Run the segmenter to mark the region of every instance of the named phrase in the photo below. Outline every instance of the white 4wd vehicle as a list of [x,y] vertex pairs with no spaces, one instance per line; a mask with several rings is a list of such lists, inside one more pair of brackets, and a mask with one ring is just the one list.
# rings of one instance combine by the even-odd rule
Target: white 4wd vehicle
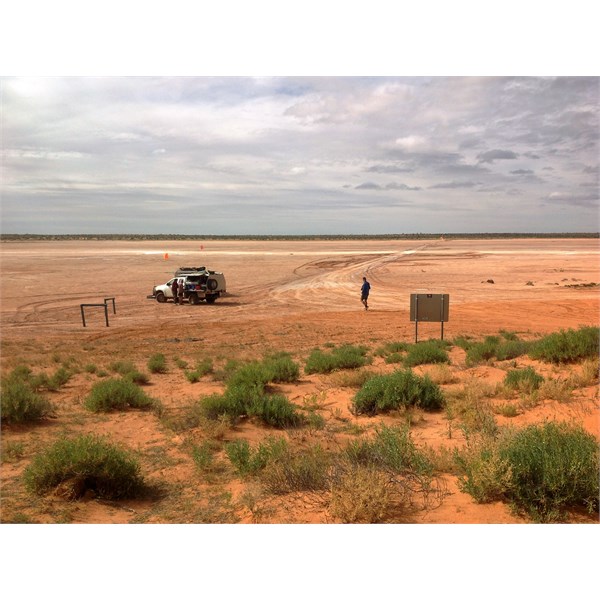
[[177,276],[172,278],[164,284],[153,287],[151,298],[155,298],[159,303],[163,303],[173,299],[172,285],[175,280],[184,279],[184,299],[188,300],[190,304],[198,304],[201,300],[205,300],[209,304],[214,303],[222,294],[226,292],[226,281],[223,273],[213,271],[209,270],[204,267],[193,267],[189,268],[183,267],[176,271]]

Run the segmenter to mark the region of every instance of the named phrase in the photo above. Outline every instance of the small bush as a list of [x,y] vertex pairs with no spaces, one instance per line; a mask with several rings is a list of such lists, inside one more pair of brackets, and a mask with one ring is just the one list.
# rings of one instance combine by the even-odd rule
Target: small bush
[[279,455],[277,460],[269,462],[262,472],[261,479],[266,487],[271,493],[282,494],[299,491],[318,491],[327,490],[329,483],[329,471],[331,464],[331,459],[319,445],[308,448],[306,451],[295,454],[288,450]]
[[60,367],[53,373],[47,381],[46,387],[51,391],[55,391],[59,389],[67,383],[71,378],[71,374],[68,370],[63,367]]
[[390,480],[387,476],[378,470],[360,465],[355,465],[340,472],[332,484],[329,506],[330,514],[344,523],[360,523],[365,524],[385,522],[392,509],[394,502]]
[[506,457],[500,455],[499,446],[495,439],[489,436],[485,436],[476,443],[468,446],[466,451],[458,452],[455,456],[455,461],[459,471],[459,486],[462,491],[471,495],[476,502],[483,503],[503,500],[510,489],[512,472],[510,464]]
[[201,378],[201,374],[196,371],[185,371],[185,376],[187,380],[191,383],[197,383]]
[[246,407],[242,398],[227,394],[212,394],[202,398],[199,403],[201,414],[210,419],[214,420],[225,415],[235,421],[241,416],[246,414]]
[[409,347],[407,355],[404,360],[405,366],[410,367],[422,364],[441,363],[449,363],[450,361],[447,351],[435,340],[415,344]]
[[474,379],[465,383],[461,389],[448,391],[445,400],[447,418],[451,420],[456,418],[460,419],[465,433],[480,432],[490,435],[496,435],[498,428],[490,404],[485,400],[494,397],[497,388],[478,380]]
[[509,340],[498,345],[495,352],[496,358],[501,361],[512,360],[520,356],[527,354],[531,346],[531,343],[516,339],[509,339]]
[[489,336],[482,342],[471,344],[466,351],[465,363],[469,367],[488,362],[496,356],[496,352],[500,342],[499,338],[493,336]]
[[152,373],[158,374],[162,374],[167,372],[166,359],[163,353],[157,353],[152,356],[148,361],[148,370]]
[[582,366],[581,373],[574,377],[574,383],[580,387],[586,387],[599,384],[599,358],[597,358],[585,360]]
[[109,364],[108,367],[109,371],[124,376],[131,372],[137,371],[135,364],[131,361],[122,361],[115,361]]
[[539,391],[539,395],[543,398],[563,403],[570,401],[571,399],[574,388],[571,381],[560,379],[546,379],[540,386]]
[[534,343],[529,353],[531,358],[553,363],[557,364],[577,362],[587,358],[597,358],[600,350],[600,327],[582,327],[577,330],[570,329],[566,331],[562,330],[559,332],[548,335]]
[[441,390],[428,376],[420,377],[409,369],[400,371],[387,375],[376,376],[371,379],[358,391],[353,400],[353,406],[356,414],[371,414],[415,406],[427,410],[435,410],[443,407],[444,399]]
[[25,382],[17,378],[8,378],[2,385],[0,392],[0,407],[1,420],[7,423],[21,423],[38,421],[51,415],[54,409],[52,403],[35,391]]
[[475,342],[467,336],[459,336],[453,339],[452,344],[466,351],[472,346]]
[[144,409],[156,407],[156,401],[148,396],[135,384],[131,381],[124,379],[109,379],[95,383],[89,394],[84,401],[84,406],[89,410],[93,412],[108,412],[112,410],[122,410],[128,408],[140,408]]
[[409,470],[424,475],[431,475],[433,471],[433,465],[427,456],[416,448],[410,436],[409,427],[397,428],[383,425],[377,429],[374,438],[370,440],[356,440],[349,443],[344,453],[351,463],[373,467],[389,471],[395,474],[403,473]]
[[203,377],[208,374],[213,372],[213,364],[212,359],[208,358],[203,359],[198,361],[194,369],[192,370],[185,371],[185,375],[187,379],[190,383],[195,383]]
[[378,348],[372,353],[376,356],[386,357],[392,354],[400,354],[404,352],[408,349],[409,345],[405,342],[389,342]]
[[267,438],[266,442],[260,443],[254,451],[247,440],[235,440],[225,445],[225,451],[229,459],[241,476],[255,475],[264,469],[270,461],[275,460],[287,451],[287,441],[283,438]]
[[28,490],[40,494],[46,493],[60,486],[61,493],[71,499],[80,498],[89,489],[102,498],[113,499],[134,496],[142,489],[143,483],[138,462],[127,452],[96,436],[84,435],[73,439],[61,439],[45,451],[35,457],[24,473],[25,483]]
[[294,382],[298,380],[300,370],[299,365],[292,360],[289,354],[284,353],[274,355],[264,358],[263,363],[269,375],[269,381],[274,383],[289,382]]
[[247,407],[247,414],[250,416],[255,416],[261,419],[265,423],[271,426],[281,428],[298,426],[303,420],[293,404],[284,396],[275,394],[273,395],[265,395],[253,398]]
[[544,378],[540,375],[531,367],[525,367],[527,368],[519,369],[509,370],[504,379],[504,385],[510,389],[517,390],[524,393],[530,393],[538,389],[544,380]]
[[149,376],[145,373],[135,370],[133,370],[123,375],[123,379],[130,381],[137,385],[145,385],[149,384]]
[[214,463],[213,446],[214,443],[208,440],[199,445],[193,445],[191,450],[192,458],[197,469],[203,472],[210,471]]
[[432,381],[438,385],[457,383],[460,379],[450,369],[447,364],[442,363],[437,365],[429,371],[428,375]]
[[386,364],[395,364],[402,363],[404,360],[404,355],[396,352],[394,352],[385,356],[385,360],[384,358]]
[[305,364],[304,370],[306,374],[321,373],[329,373],[336,370],[343,369],[355,369],[364,366],[370,362],[366,356],[368,349],[362,346],[344,345],[333,349],[329,352],[324,352],[318,349],[313,350],[309,356]]
[[359,370],[347,371],[342,371],[335,373],[332,379],[332,383],[341,387],[360,388],[370,379],[376,375],[373,372],[365,369],[357,369]]
[[535,520],[544,522],[558,520],[567,508],[585,508],[590,512],[597,512],[600,492],[598,475],[600,471],[599,448],[596,438],[579,427],[566,424],[547,423],[541,426],[537,425],[530,426],[516,433],[500,451],[500,456],[510,464],[512,484],[509,491],[509,498],[517,507],[526,512]]
[[516,510],[526,513],[533,521],[550,522],[564,519],[567,510],[584,508],[591,513],[598,513],[600,456],[597,440],[579,426],[551,423],[532,425],[518,431],[510,430],[496,440],[489,438],[466,453],[458,455],[457,460],[463,473],[459,479],[461,488],[480,502],[500,499],[511,503]]

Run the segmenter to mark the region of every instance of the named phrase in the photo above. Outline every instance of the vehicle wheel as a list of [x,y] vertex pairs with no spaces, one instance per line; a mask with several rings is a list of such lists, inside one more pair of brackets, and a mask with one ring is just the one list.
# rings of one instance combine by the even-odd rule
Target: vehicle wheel
[[207,281],[207,288],[212,291],[215,291],[218,287],[218,281],[215,279],[209,278]]
[[165,303],[167,300],[163,292],[160,291],[156,293],[156,298],[157,302],[161,303]]
[[214,304],[216,300],[217,297],[215,296],[206,296],[206,302],[209,304]]
[[195,305],[199,304],[200,300],[197,295],[197,294],[194,293],[189,296],[189,303],[193,305]]

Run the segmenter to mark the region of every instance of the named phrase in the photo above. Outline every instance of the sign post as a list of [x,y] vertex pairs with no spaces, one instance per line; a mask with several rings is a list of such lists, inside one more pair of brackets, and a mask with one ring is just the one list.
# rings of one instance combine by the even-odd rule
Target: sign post
[[415,322],[415,344],[418,340],[418,325],[419,321],[428,322],[441,322],[441,339],[443,340],[444,325],[449,319],[449,294],[417,293],[413,293],[410,297],[410,320]]

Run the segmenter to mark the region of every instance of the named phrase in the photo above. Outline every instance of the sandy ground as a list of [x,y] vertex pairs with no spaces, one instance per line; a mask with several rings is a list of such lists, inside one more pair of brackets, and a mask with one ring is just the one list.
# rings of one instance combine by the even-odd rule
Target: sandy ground
[[[216,361],[254,359],[274,351],[289,351],[302,364],[311,349],[329,344],[363,344],[372,349],[390,341],[415,341],[415,325],[409,318],[410,293],[448,293],[450,298],[449,320],[444,326],[444,339],[514,332],[524,339],[599,322],[600,247],[596,239],[447,240],[419,241],[303,241],[109,242],[105,241],[5,242],[0,244],[1,276],[0,307],[3,375],[20,363],[49,372],[68,361],[80,366],[80,372],[51,397],[58,407],[56,417],[43,425],[2,427],[2,521],[98,523],[164,522],[334,523],[322,499],[299,494],[267,499],[255,485],[236,478],[202,474],[195,470],[188,448],[190,437],[166,430],[154,414],[132,411],[99,416],[86,412],[80,404],[98,377],[82,368],[90,363],[105,369],[114,360],[132,360],[142,371],[153,352],[164,352],[169,362],[169,373],[152,376],[146,391],[174,412],[209,393],[222,391],[223,385],[209,376],[192,385],[174,362],[209,357]],[[149,480],[167,483],[168,496],[146,501],[107,504],[91,497],[74,503],[58,497],[30,498],[22,485],[21,474],[35,453],[59,435],[94,431],[109,436],[139,452]],[[280,388],[299,407],[315,401],[328,424],[324,431],[286,434],[298,446],[318,442],[331,447],[352,436],[333,427],[337,422],[368,431],[378,422],[399,424],[405,416],[355,417],[347,409],[355,391],[340,384],[335,375],[303,375],[298,383]],[[458,489],[456,477],[445,474],[446,493],[442,500],[403,516],[410,523],[525,523],[501,503],[478,504]],[[147,297],[154,285],[168,281],[177,267],[203,265],[226,274],[227,294],[213,305],[161,304]],[[545,401],[509,420],[516,426],[552,419],[577,421],[599,437],[598,395],[595,387],[578,390],[570,403]],[[412,435],[418,444],[449,451],[465,442],[442,414],[413,414]],[[495,365],[466,369],[463,351],[453,347],[451,367],[460,381],[477,379],[495,384],[503,379],[507,366]],[[242,438],[257,442],[274,433],[250,421],[225,432],[220,441]],[[109,309],[109,327],[105,326],[103,310],[87,311],[87,327],[82,326],[80,303],[99,303],[114,296],[116,313]],[[418,340],[441,337],[440,323],[419,323]],[[363,275],[371,282],[370,310],[364,311],[358,297]],[[535,365],[542,374],[569,375],[549,365]],[[20,457],[8,460],[6,448],[22,447]],[[384,373],[389,366],[376,359],[371,368]],[[497,415],[499,425],[510,419]],[[584,515],[573,519],[590,522]]]

